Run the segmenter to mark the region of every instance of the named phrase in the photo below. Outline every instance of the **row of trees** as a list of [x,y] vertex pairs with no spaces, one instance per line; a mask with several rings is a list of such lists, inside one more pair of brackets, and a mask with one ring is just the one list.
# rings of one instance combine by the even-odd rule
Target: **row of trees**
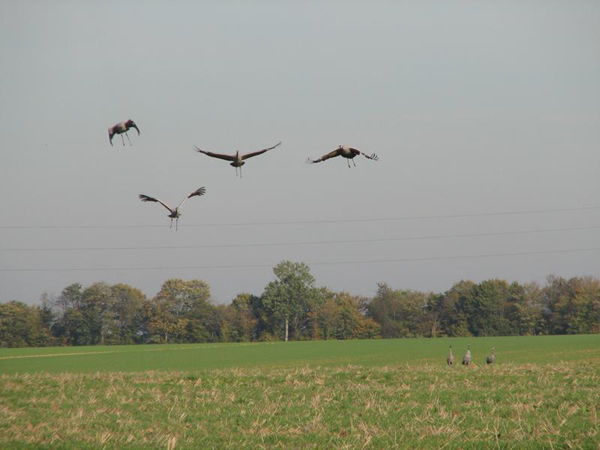
[[277,340],[396,338],[400,337],[475,336],[600,333],[600,279],[588,277],[565,278],[550,276],[543,287],[535,283],[521,284],[495,279],[475,283],[461,280],[445,293],[436,294],[409,290],[394,290],[385,283],[379,284],[376,295],[371,299],[317,287],[307,265],[285,261],[274,267],[275,279],[268,284],[261,295],[240,294],[228,305],[214,305],[210,300],[210,288],[205,281],[172,279],[166,281],[155,297],[148,299],[140,290],[124,284],[95,283],[85,289],[79,284],[69,285],[56,299],[44,293],[40,305],[31,306],[15,301],[0,304],[0,347],[15,347],[61,345],[99,345],[155,343],[231,342]]

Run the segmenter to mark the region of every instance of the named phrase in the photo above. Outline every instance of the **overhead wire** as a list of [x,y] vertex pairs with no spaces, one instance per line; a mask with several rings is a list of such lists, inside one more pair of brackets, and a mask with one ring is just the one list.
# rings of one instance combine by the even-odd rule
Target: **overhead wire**
[[59,251],[123,251],[156,250],[198,249],[221,248],[273,247],[280,246],[328,245],[341,244],[352,244],[386,242],[459,238],[481,237],[546,233],[577,231],[600,229],[600,225],[592,225],[594,226],[557,228],[551,229],[521,230],[481,233],[448,234],[444,235],[414,236],[386,238],[313,241],[291,242],[259,243],[219,244],[188,245],[180,246],[154,246],[120,247],[63,247],[41,248],[25,248],[21,247],[11,248],[0,248],[0,252],[36,252]]
[[[595,247],[591,248],[567,249],[541,251],[468,255],[461,255],[429,257],[389,259],[367,260],[337,261],[328,261],[306,262],[308,266],[332,265],[372,264],[377,263],[412,262],[446,260],[469,259],[519,256],[557,254],[600,251],[600,247]],[[88,268],[76,267],[78,268],[28,268],[0,269],[0,272],[51,272],[98,271],[133,271],[156,270],[196,270],[219,269],[241,269],[275,267],[274,263],[268,264],[256,264],[222,265],[188,266],[170,266],[148,267],[110,267]]]
[[[478,213],[412,216],[387,217],[377,218],[333,219],[302,220],[290,221],[237,222],[210,223],[192,224],[182,224],[178,227],[213,227],[236,226],[264,226],[297,225],[336,223],[382,222],[389,221],[418,220],[464,218],[485,217],[509,215],[517,215],[547,213],[567,212],[591,210],[600,210],[600,206],[588,206],[582,207],[514,211]],[[165,225],[144,225],[140,224],[132,225],[116,225],[0,225],[0,230],[19,229],[98,229],[121,228],[165,228]]]

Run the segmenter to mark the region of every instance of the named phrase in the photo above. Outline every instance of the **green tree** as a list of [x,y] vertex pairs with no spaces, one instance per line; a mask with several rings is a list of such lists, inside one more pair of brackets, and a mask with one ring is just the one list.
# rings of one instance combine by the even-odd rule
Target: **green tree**
[[187,320],[174,315],[167,302],[159,300],[156,297],[150,300],[146,300],[143,304],[143,328],[142,333],[144,342],[155,343],[162,343],[177,342],[180,337],[184,334],[185,327],[187,326]]
[[457,337],[466,337],[472,335],[468,327],[467,313],[461,307],[475,284],[471,281],[466,280],[461,280],[453,285],[451,289],[444,293],[439,306],[441,313],[441,325],[446,335]]
[[151,342],[203,342],[219,340],[220,332],[222,325],[222,320],[213,305],[209,304],[210,294],[210,286],[202,280],[192,280],[186,281],[179,279],[171,279],[164,282],[161,289],[151,301],[144,304],[145,327],[147,339]]
[[324,339],[326,340],[335,338],[335,329],[337,317],[339,313],[339,307],[336,301],[336,294],[328,289],[326,288],[320,288],[320,295],[322,299],[319,305],[308,313],[308,327],[310,330],[310,337],[313,339]]
[[246,342],[254,339],[257,325],[257,320],[252,312],[252,295],[247,293],[241,293],[234,298],[231,304],[226,307],[223,311],[225,334],[225,340],[233,342]]
[[12,301],[0,305],[0,347],[17,347],[40,346],[45,345],[48,337],[44,329],[39,307],[30,307],[22,302]]
[[91,345],[91,335],[86,318],[82,311],[77,308],[70,308],[64,314],[61,322],[63,327],[63,336],[66,344],[76,346]]
[[223,340],[224,316],[224,312],[222,308],[216,307],[207,301],[201,301],[194,303],[194,306],[188,315],[187,334],[186,338],[187,342],[219,342]]
[[335,294],[336,314],[333,326],[333,334],[336,339],[364,339],[378,337],[380,328],[373,319],[364,316],[361,312],[362,299],[345,292]]
[[377,293],[368,306],[367,311],[368,315],[376,321],[381,327],[381,335],[386,338],[413,337],[421,335],[422,331],[422,323],[425,317],[427,302],[427,295],[421,292],[409,290],[394,290],[385,283],[379,283]]
[[41,306],[40,308],[41,312],[41,317],[42,323],[48,334],[50,337],[50,331],[56,320],[56,317],[53,308],[56,300],[51,297],[48,293],[44,292],[40,298]]
[[58,309],[60,314],[62,315],[68,310],[72,308],[80,308],[82,304],[82,299],[83,289],[81,284],[77,283],[74,283],[64,288],[60,295],[56,300],[56,305]]
[[81,284],[77,283],[73,283],[65,288],[53,303],[52,308],[55,312],[55,321],[52,327],[52,334],[58,338],[59,343],[70,345],[87,345],[90,339],[88,335],[89,331],[87,325],[83,323],[84,319],[82,312],[82,299],[83,289]]
[[511,335],[510,325],[505,316],[506,301],[509,297],[510,293],[508,284],[505,280],[493,279],[491,280],[485,280],[480,283],[473,286],[464,298],[461,299],[460,307],[467,316],[469,327],[469,331],[476,336],[486,336]]
[[437,337],[444,334],[444,331],[442,326],[442,322],[444,311],[443,307],[444,305],[444,294],[430,294],[427,298],[424,308],[424,313],[423,320],[419,328],[422,335],[430,337]]
[[547,317],[549,330],[553,334],[595,333],[600,331],[600,280],[589,277],[574,277],[568,280],[561,277],[550,276],[547,281],[547,285],[543,290],[544,303],[547,308]]
[[543,303],[542,292],[539,286],[535,283],[530,283],[523,285],[514,282],[510,287],[510,291],[505,312],[508,320],[515,335],[530,335],[545,334],[545,323],[543,319]]
[[112,292],[111,287],[106,283],[95,283],[83,290],[81,298],[81,305],[80,309],[84,316],[89,334],[88,343],[92,345],[102,344],[103,345],[107,343],[110,332],[115,330],[116,326],[116,315],[114,310]]
[[306,264],[283,261],[273,268],[277,280],[272,281],[266,286],[262,296],[262,304],[277,328],[283,332],[283,336],[286,342],[290,335],[290,327],[292,337],[301,336],[303,323],[308,317],[308,313],[315,302],[319,301],[319,290],[314,286],[315,280]]
[[113,319],[112,326],[109,332],[113,342],[121,344],[130,344],[140,341],[141,337],[140,331],[142,326],[143,314],[143,305],[146,298],[142,291],[125,284],[115,284],[111,288]]

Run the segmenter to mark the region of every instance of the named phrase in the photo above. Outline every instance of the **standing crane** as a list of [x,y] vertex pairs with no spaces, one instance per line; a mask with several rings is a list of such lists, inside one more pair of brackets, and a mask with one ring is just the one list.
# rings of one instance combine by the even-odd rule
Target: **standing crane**
[[486,363],[489,364],[493,364],[495,361],[496,356],[495,355],[495,348],[492,348],[492,354],[487,356],[486,359]]
[[471,357],[470,345],[468,345],[468,349],[464,356],[463,355],[462,364],[465,365],[470,365],[471,363],[472,355]]
[[208,156],[215,158],[231,161],[230,165],[236,168],[236,178],[238,175],[238,167],[240,179],[242,176],[242,171],[241,167],[245,164],[245,160],[262,154],[279,146],[283,142],[280,142],[275,145],[271,147],[257,151],[241,155],[239,151],[236,151],[235,155],[214,153],[213,152],[205,151],[196,147],[195,148],[197,152],[202,153]]
[[449,353],[447,357],[447,364],[450,366],[452,366],[454,361],[454,357],[452,351],[452,347],[450,344]]
[[370,156],[366,154],[355,148],[350,147],[341,145],[338,148],[315,160],[308,158],[307,163],[318,163],[334,157],[341,156],[347,159],[348,167],[350,169],[350,160],[352,160],[355,168],[356,166],[354,159],[356,156],[361,155],[365,156],[368,159],[377,161],[380,158],[374,153]]
[[129,120],[122,122],[116,124],[108,129],[109,141],[112,147],[113,146],[112,141],[114,134],[120,134],[122,139],[123,145],[124,145],[123,133],[127,136],[131,146],[131,142],[127,132],[131,128],[136,128],[139,137],[140,133],[139,129],[133,120],[129,119]]
[[206,191],[206,187],[201,187],[184,198],[176,208],[172,208],[162,201],[156,198],[151,197],[140,193],[139,197],[142,202],[156,202],[162,205],[171,213],[167,216],[171,218],[171,222],[170,229],[174,218],[176,222],[176,231],[177,229],[178,219],[181,215],[179,210],[187,199],[191,198],[195,196],[200,196],[204,195]]

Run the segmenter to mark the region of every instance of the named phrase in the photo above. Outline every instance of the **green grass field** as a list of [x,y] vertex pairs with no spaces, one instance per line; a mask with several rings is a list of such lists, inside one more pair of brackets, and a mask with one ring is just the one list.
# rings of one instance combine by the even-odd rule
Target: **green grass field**
[[[279,343],[13,349],[0,349],[0,447],[5,448],[169,448],[173,449],[232,448],[600,448],[600,335],[571,336],[294,342]],[[452,344],[457,361],[470,343],[475,364],[470,367],[444,365],[447,349]],[[483,363],[492,346],[496,348],[498,362],[490,367]]]

